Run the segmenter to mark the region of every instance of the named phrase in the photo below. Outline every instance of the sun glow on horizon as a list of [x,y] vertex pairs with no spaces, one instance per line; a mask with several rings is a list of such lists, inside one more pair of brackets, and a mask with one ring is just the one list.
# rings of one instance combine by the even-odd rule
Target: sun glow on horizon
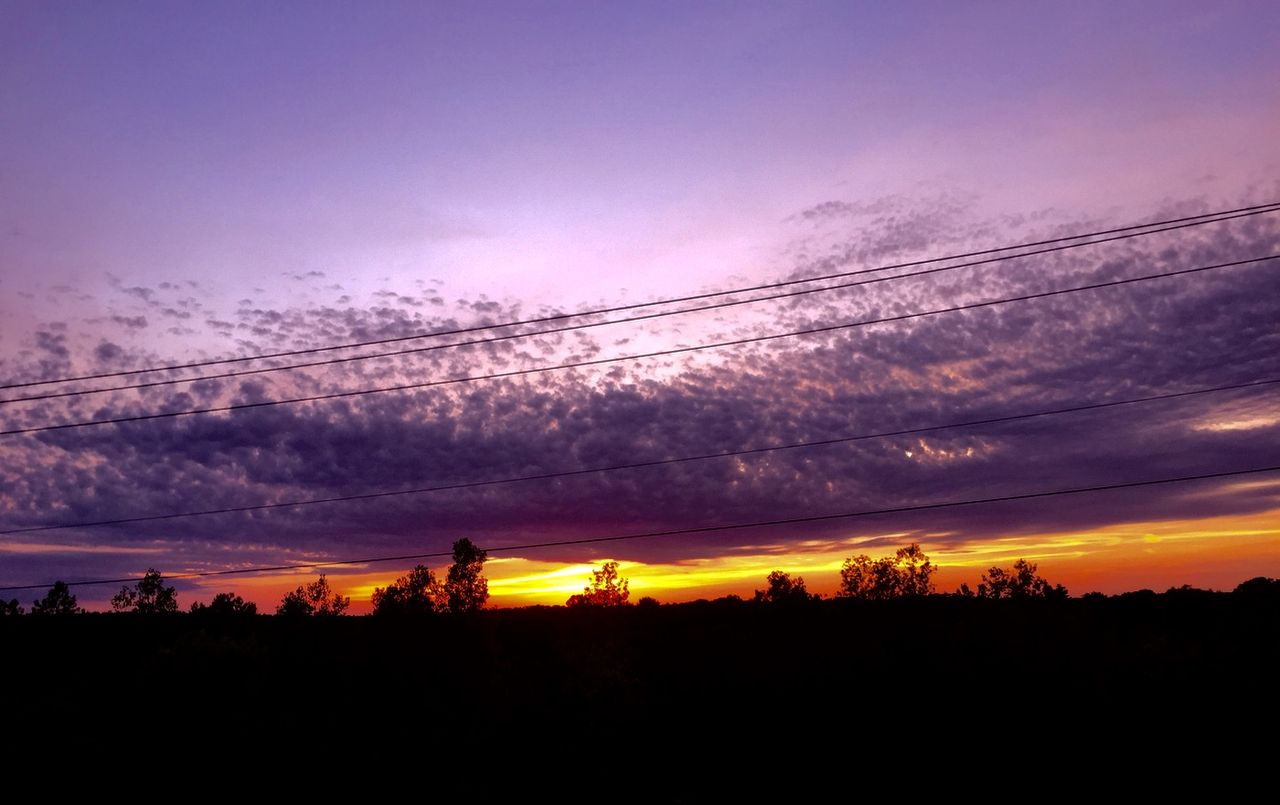
[[[984,570],[994,565],[1007,566],[1020,557],[1039,564],[1042,574],[1078,595],[1095,590],[1112,593],[1145,587],[1162,590],[1182,584],[1228,590],[1245,579],[1260,575],[1280,576],[1280,513],[1280,509],[1243,516],[1119,524],[1083,531],[998,537],[980,541],[948,542],[946,534],[895,533],[790,543],[763,543],[731,555],[666,562],[619,561],[620,576],[629,579],[632,602],[647,595],[670,603],[735,594],[748,598],[774,569],[803,576],[810,591],[831,595],[836,589],[844,559],[862,552],[877,558],[913,541],[919,542],[939,569],[936,579],[939,591],[953,591],[962,581],[973,585]],[[486,564],[492,607],[558,605],[590,584],[591,571],[612,558],[603,554],[585,562],[566,563],[527,557],[495,557]],[[270,613],[281,596],[317,574],[302,570],[236,579],[230,586],[225,576],[198,580],[196,598],[203,600],[230,587]],[[336,589],[352,598],[352,614],[368,612],[373,591],[394,581],[409,568],[379,569],[367,566],[349,570],[327,567],[326,572]],[[436,567],[437,576],[443,576],[446,568]]]

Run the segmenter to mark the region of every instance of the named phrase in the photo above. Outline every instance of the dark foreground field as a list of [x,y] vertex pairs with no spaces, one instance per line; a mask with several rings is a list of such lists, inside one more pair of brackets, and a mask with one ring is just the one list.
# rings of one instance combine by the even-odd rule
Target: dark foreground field
[[6,723],[51,725],[191,721],[209,728],[269,726],[278,733],[302,723],[322,733],[377,735],[381,729],[420,725],[416,740],[444,748],[534,742],[573,746],[617,738],[671,743],[734,740],[745,733],[792,741],[835,729],[855,734],[968,734],[1182,727],[1223,730],[1274,716],[1280,658],[1280,600],[1275,596],[1174,593],[1051,602],[997,602],[948,598],[878,603],[834,601],[791,607],[725,602],[610,609],[523,609],[413,621],[368,617],[314,618],[87,615],[0,620]]

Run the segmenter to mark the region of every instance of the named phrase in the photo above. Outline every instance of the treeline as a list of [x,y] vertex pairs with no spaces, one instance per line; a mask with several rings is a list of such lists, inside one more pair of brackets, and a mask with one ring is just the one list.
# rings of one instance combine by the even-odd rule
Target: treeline
[[[938,595],[934,578],[937,568],[917,543],[896,550],[893,555],[874,560],[866,555],[853,556],[845,560],[840,571],[840,582],[834,597],[865,600],[885,600],[915,598]],[[976,590],[963,583],[952,595],[990,599],[1066,599],[1068,590],[1060,584],[1055,585],[1038,575],[1038,566],[1019,558],[1010,569],[994,566],[984,572]],[[567,606],[618,606],[629,604],[629,580],[620,576],[618,562],[607,562],[599,569],[593,571],[590,585],[566,601]],[[803,576],[793,577],[785,571],[777,570],[767,575],[765,589],[755,591],[752,602],[775,604],[807,602],[821,600],[823,595],[809,592]],[[652,599],[641,599],[640,603],[658,603]],[[727,600],[744,600],[731,594]]]
[[[375,614],[404,615],[440,612],[463,613],[483,608],[489,597],[488,583],[482,571],[487,555],[467,538],[453,544],[453,562],[442,582],[429,569],[421,564],[386,588],[376,588],[372,598]],[[164,577],[154,569],[149,569],[136,584],[124,586],[111,600],[112,612],[148,614],[174,614],[180,611],[175,587],[164,585]],[[350,604],[350,598],[334,591],[324,573],[314,581],[298,587],[284,596],[276,609],[277,616],[343,616]],[[85,613],[67,582],[57,581],[43,597],[32,604],[31,615],[71,615]],[[231,592],[217,593],[208,605],[194,601],[188,612],[201,616],[250,616],[258,613],[256,605]],[[25,611],[17,599],[0,602],[0,616],[24,615]]]
[[[952,593],[938,593],[934,579],[937,568],[917,543],[898,549],[893,555],[873,560],[865,554],[847,558],[842,566],[835,598],[878,601],[942,596],[994,600],[1062,600],[1069,597],[1068,589],[1039,575],[1037,565],[1020,558],[1009,568],[994,566],[983,572],[975,589],[965,583]],[[488,582],[482,571],[488,555],[466,538],[453,544],[452,563],[441,579],[428,567],[420,564],[385,588],[376,588],[372,596],[373,615],[394,617],[468,613],[483,608],[489,599]],[[147,614],[179,613],[175,587],[165,585],[160,572],[150,568],[136,584],[124,586],[111,600],[112,611]],[[274,612],[281,616],[343,616],[351,601],[334,590],[323,573],[315,581],[298,587],[284,596]],[[629,579],[621,576],[618,562],[610,561],[593,570],[589,584],[564,602],[570,609],[631,606]],[[732,594],[717,600],[733,603],[788,605],[821,601],[823,595],[809,592],[804,577],[777,570],[767,575],[765,589],[755,591],[751,600]],[[31,608],[31,615],[67,615],[84,613],[67,583],[58,580]],[[257,605],[227,591],[215,595],[209,605],[194,601],[188,612],[201,616],[256,616]],[[1280,580],[1258,577],[1236,586],[1234,594],[1280,596]],[[0,617],[26,614],[17,599],[0,602]],[[1168,594],[1210,593],[1185,586],[1169,589]],[[659,602],[647,595],[635,603],[640,606],[657,606]],[[1154,591],[1143,590],[1122,595],[1155,595]],[[1103,597],[1100,593],[1088,593],[1084,598]]]

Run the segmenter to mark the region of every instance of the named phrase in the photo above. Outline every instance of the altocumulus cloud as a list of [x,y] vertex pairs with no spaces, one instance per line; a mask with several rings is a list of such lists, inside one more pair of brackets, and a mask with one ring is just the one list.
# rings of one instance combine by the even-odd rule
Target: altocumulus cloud
[[[8,438],[0,446],[3,526],[14,527],[395,489],[616,464],[947,422],[1280,376],[1280,271],[1260,265],[726,350],[318,403]],[[141,550],[169,569],[443,549],[462,535],[490,545],[870,509],[1237,468],[1277,462],[1276,391],[1239,392],[967,429],[655,468],[362,502],[33,535],[9,540],[1,582],[136,571]],[[1171,235],[688,317],[278,374],[5,408],[6,426],[213,405],[508,370],[858,320],[1273,253],[1280,247],[1280,228],[1270,216]],[[1220,483],[862,520],[619,544],[609,549],[620,558],[671,561],[884,531],[886,527],[958,545],[1011,534],[1087,529],[1126,521],[1251,513],[1280,507],[1277,485]],[[1019,239],[1027,221],[967,221],[962,200],[942,198],[916,205],[897,199],[866,206],[829,202],[795,216],[802,231],[786,252],[798,277],[978,243]],[[237,337],[239,352],[392,337],[540,314],[516,304],[483,299],[439,305],[392,293],[372,308],[339,305],[276,309],[249,304],[209,326]],[[6,363],[19,376],[41,377],[73,365],[64,328],[36,332],[33,350]],[[92,361],[112,369],[149,356],[122,349],[101,329]],[[146,320],[119,317],[100,326],[139,331]],[[122,291],[154,306],[160,291],[130,286]],[[1046,216],[1037,235],[1071,230]],[[66,552],[53,545],[93,547],[94,553]],[[544,557],[581,559],[568,548]],[[203,309],[194,297],[177,314]]]

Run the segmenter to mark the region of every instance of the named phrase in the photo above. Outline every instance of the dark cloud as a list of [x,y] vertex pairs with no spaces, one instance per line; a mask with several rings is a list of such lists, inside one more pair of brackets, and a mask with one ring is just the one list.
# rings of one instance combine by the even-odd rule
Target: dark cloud
[[66,334],[53,332],[45,330],[35,332],[35,345],[37,349],[57,358],[64,359],[68,358],[70,353],[66,345]]
[[124,353],[123,348],[117,344],[104,340],[99,343],[94,352],[95,357],[100,365],[111,365],[118,361]]
[[883,208],[885,202],[880,202],[874,207],[865,204],[836,200],[831,200],[809,207],[793,216],[792,220],[798,219],[808,221],[823,220],[839,218],[846,218],[858,215],[866,214]]
[[124,287],[120,288],[121,292],[125,294],[136,298],[148,303],[152,302],[156,292],[152,289],[139,286],[133,286],[131,287]]
[[[291,406],[61,432],[5,441],[0,502],[7,526],[220,507],[544,473],[920,426],[1280,376],[1280,269],[1262,264],[965,312],[687,355]],[[464,534],[492,545],[875,509],[1277,464],[1277,391],[1260,389],[926,434],[511,485],[55,534],[59,540],[166,552],[167,566],[206,567],[295,557],[430,551]],[[704,314],[268,375],[0,410],[8,425],[266,400],[481,374],[859,320],[1276,252],[1280,227],[1262,217],[1181,234]],[[1086,529],[1121,522],[1257,512],[1280,506],[1280,487],[1263,484],[1199,484],[613,545],[608,552],[625,557],[674,560],[894,531],[964,546],[994,536]],[[254,336],[242,346],[263,349],[406,337],[527,315],[518,305],[481,298],[458,303],[465,317],[432,316],[389,291],[380,305],[273,308],[244,303],[231,322]],[[947,246],[970,246],[1004,224],[967,221],[945,198],[912,212],[897,201],[873,212],[883,223],[846,238],[829,263],[797,257],[800,273],[822,266],[859,266],[914,247],[916,222]],[[141,567],[147,554],[96,555],[90,575]],[[24,553],[2,573],[23,581],[53,559]],[[45,327],[46,355],[65,348],[65,335]],[[1031,222],[1033,236],[1065,225],[1047,214]],[[566,549],[553,557],[582,559],[582,551]]]
[[144,329],[149,325],[146,317],[142,315],[134,316],[129,316],[113,315],[110,320],[114,323],[122,327],[132,330],[137,330]]
[[283,275],[295,281],[304,282],[314,279],[322,279],[326,277],[325,272],[314,270],[304,272],[287,272]]

